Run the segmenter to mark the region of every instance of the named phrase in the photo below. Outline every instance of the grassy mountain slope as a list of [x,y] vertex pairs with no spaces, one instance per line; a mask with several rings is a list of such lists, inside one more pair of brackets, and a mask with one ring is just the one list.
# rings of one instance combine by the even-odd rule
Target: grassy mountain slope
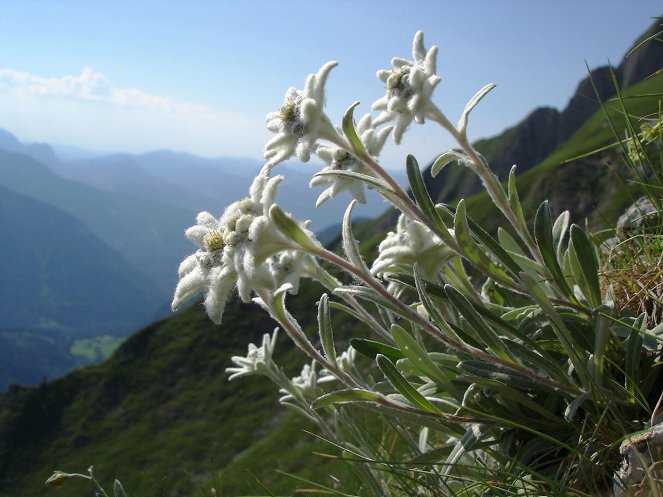
[[94,355],[86,360],[69,352],[77,338],[98,336],[110,333],[123,336],[149,321],[147,317],[154,314],[160,302],[155,296],[155,287],[125,259],[102,242],[80,221],[51,206],[0,187],[0,231],[7,236],[0,237],[0,368],[0,392],[11,383],[35,384],[47,378],[55,378],[76,366],[95,359]]
[[[595,112],[570,138],[543,161],[517,178],[518,191],[524,206],[531,216],[539,203],[547,198],[551,200],[551,209],[557,213],[570,208],[576,222],[582,223],[586,217],[592,227],[598,228],[612,225],[620,214],[639,196],[638,189],[627,177],[626,170],[620,157],[621,147],[609,147],[617,141],[602,109]],[[640,117],[657,115],[662,98],[660,92],[663,85],[663,74],[660,74],[623,91],[624,102],[631,120],[636,123]],[[468,206],[475,219],[490,229],[495,229],[499,218],[486,194],[480,194],[468,199]],[[619,101],[613,99],[606,103],[606,110],[617,131],[623,133],[627,125]],[[609,146],[604,152],[585,157],[581,156]]]
[[[229,495],[258,488],[248,473],[237,468],[248,468],[277,492],[290,492],[295,484],[275,471],[279,468],[325,480],[329,472],[339,473],[332,463],[322,459],[311,464],[311,451],[321,446],[300,432],[304,425],[276,402],[278,396],[271,382],[262,378],[244,378],[229,383],[223,369],[231,365],[230,356],[246,354],[247,343],[259,341],[262,334],[271,331],[275,325],[260,308],[235,302],[230,304],[221,327],[215,327],[197,305],[139,332],[123,344],[109,360],[102,364],[76,371],[61,379],[32,389],[14,387],[0,401],[0,496],[44,496],[43,480],[54,470],[81,471],[93,464],[102,482],[117,476],[136,495],[194,495],[200,484],[215,485]],[[302,359],[283,335],[277,346],[277,362],[290,365],[292,374],[299,370]],[[304,288],[301,297],[292,300],[294,312],[312,308],[317,294]],[[89,496],[89,487],[75,483],[67,486],[67,496]]]

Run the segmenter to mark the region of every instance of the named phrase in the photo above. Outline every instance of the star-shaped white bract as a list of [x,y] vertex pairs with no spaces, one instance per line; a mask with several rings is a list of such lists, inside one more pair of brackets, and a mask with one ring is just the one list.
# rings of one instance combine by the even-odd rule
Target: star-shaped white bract
[[[335,145],[319,145],[315,153],[328,165],[321,172],[325,173],[337,171],[349,171],[374,176],[373,172],[358,159],[345,149]],[[342,176],[317,175],[310,181],[310,186],[329,185],[318,198],[316,204],[316,208],[327,200],[346,190],[360,203],[366,203],[364,185],[361,180]],[[359,122],[356,128],[357,133],[368,154],[377,159],[393,126],[388,126],[376,131],[373,125],[371,115],[367,113]]]
[[274,350],[278,332],[276,327],[271,337],[268,333],[264,333],[261,347],[258,347],[251,342],[248,346],[248,351],[246,357],[238,356],[233,356],[230,360],[238,367],[232,367],[226,368],[226,372],[231,374],[228,381],[244,376],[265,372],[272,360],[272,356]]
[[266,118],[267,129],[277,134],[265,146],[264,156],[268,161],[268,166],[273,166],[295,155],[303,162],[307,162],[314,151],[318,137],[337,133],[329,119],[323,111],[325,96],[325,84],[330,71],[337,66],[337,62],[328,62],[315,74],[310,74],[306,81],[304,90],[299,90],[291,87],[287,91],[284,102],[279,111],[269,113]]
[[443,265],[454,255],[453,251],[449,248],[428,228],[418,221],[412,220],[401,214],[398,221],[396,232],[389,232],[379,246],[379,255],[372,265],[371,272],[379,276],[402,273],[411,275],[413,265],[417,263],[421,276],[428,281],[435,281]]
[[436,60],[438,49],[435,45],[426,51],[424,47],[423,32],[419,31],[415,34],[412,52],[414,61],[398,58],[392,58],[392,70],[380,70],[377,74],[378,78],[386,84],[386,95],[373,103],[372,109],[382,111],[375,121],[375,126],[395,119],[394,142],[399,144],[406,129],[413,120],[420,124],[424,123],[428,108],[432,105],[430,99],[435,88],[442,79],[436,73]]
[[[220,324],[228,295],[236,285],[242,301],[251,302],[251,290],[260,290],[272,294],[286,280],[296,289],[298,285],[298,277],[314,275],[317,262],[306,254],[292,257],[291,265],[287,275],[278,278],[268,260],[283,251],[291,251],[298,246],[282,234],[269,218],[269,209],[274,203],[277,187],[283,176],[269,177],[270,167],[265,167],[252,183],[249,196],[228,206],[221,218],[217,219],[206,211],[197,215],[197,224],[187,230],[185,234],[197,247],[197,251],[182,262],[179,269],[180,280],[176,288],[172,304],[173,311],[201,291],[206,291],[204,305],[211,320]],[[301,228],[306,229],[303,222]]]
[[[299,376],[293,377],[291,380],[292,387],[300,393],[304,398],[318,392],[318,375],[316,370],[317,366],[317,362],[313,361],[309,364],[305,364]],[[283,388],[279,390],[284,396],[278,400],[282,403],[286,403],[294,399],[294,395]]]
[[[349,375],[354,367],[356,355],[356,350],[351,346],[339,356],[336,357],[336,363],[339,369]],[[320,384],[336,381],[338,379],[334,374],[325,368],[320,371],[317,381]]]

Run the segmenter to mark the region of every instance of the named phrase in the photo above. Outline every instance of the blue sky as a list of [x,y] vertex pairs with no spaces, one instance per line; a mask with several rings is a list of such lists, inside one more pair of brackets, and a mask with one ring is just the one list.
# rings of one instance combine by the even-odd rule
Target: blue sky
[[[393,55],[411,59],[412,36],[422,28],[427,46],[439,45],[438,72],[443,78],[433,99],[454,123],[472,94],[489,81],[498,86],[475,110],[470,123],[470,137],[477,138],[493,135],[516,123],[537,105],[565,106],[578,81],[586,75],[585,60],[592,68],[610,61],[617,64],[633,42],[663,10],[659,1],[527,0],[352,1],[348,0],[270,1],[146,1],[0,0],[0,125],[23,140],[75,145],[94,150],[138,152],[165,148],[209,156],[238,156],[260,158],[269,133],[263,125],[266,113],[279,109],[288,86],[302,87],[307,74],[315,71],[328,59],[340,62],[328,81],[327,114],[339,124],[344,110],[355,100],[361,101],[357,116],[369,111],[371,103],[383,94],[382,84],[375,76],[376,70],[389,68]],[[401,147],[387,146],[382,161],[388,167],[399,167],[406,153],[413,152],[423,163],[453,145],[438,128],[416,126],[409,130]]]

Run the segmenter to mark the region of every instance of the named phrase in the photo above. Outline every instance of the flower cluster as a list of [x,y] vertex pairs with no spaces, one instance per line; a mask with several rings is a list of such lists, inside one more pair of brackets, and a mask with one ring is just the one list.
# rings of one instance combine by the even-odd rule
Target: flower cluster
[[[269,208],[273,205],[277,186],[283,180],[281,176],[269,177],[269,168],[264,168],[251,185],[249,196],[228,206],[219,220],[206,211],[197,216],[197,224],[184,233],[198,247],[197,251],[182,262],[178,271],[180,280],[176,288],[172,304],[173,311],[201,291],[206,290],[204,305],[211,320],[220,324],[228,295],[236,285],[240,296],[245,303],[251,300],[251,290],[273,291],[285,283],[290,283],[295,294],[300,276],[315,276],[317,263],[310,255],[294,251],[298,247],[283,235],[273,224],[269,217]],[[303,223],[301,228],[306,229]]]
[[436,73],[436,61],[438,49],[435,45],[426,51],[424,47],[423,32],[419,31],[415,35],[412,52],[414,61],[398,58],[392,58],[392,70],[380,70],[377,74],[378,78],[386,84],[387,94],[373,103],[372,109],[382,111],[375,121],[375,126],[395,119],[394,142],[399,144],[406,129],[413,120],[420,124],[424,123],[428,110],[432,104],[430,99],[435,88],[442,79]]

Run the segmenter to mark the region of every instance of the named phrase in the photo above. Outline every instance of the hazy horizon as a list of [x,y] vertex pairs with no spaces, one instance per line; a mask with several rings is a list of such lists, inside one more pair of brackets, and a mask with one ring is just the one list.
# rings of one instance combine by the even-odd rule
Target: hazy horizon
[[[565,107],[578,82],[586,75],[585,60],[591,69],[610,61],[616,65],[658,13],[659,3],[642,0],[635,9],[622,2],[527,2],[512,0],[495,4],[486,0],[473,1],[411,2],[405,10],[398,2],[301,1],[244,3],[236,2],[86,2],[65,1],[55,2],[5,0],[0,6],[0,126],[26,142],[48,142],[63,150],[71,146],[98,155],[117,152],[138,153],[164,149],[207,157],[233,156],[261,160],[264,143],[271,137],[264,124],[265,114],[278,108],[289,85],[301,88],[307,75],[329,60],[339,61],[328,82],[327,114],[338,124],[345,109],[356,99],[362,102],[356,112],[360,117],[385,90],[375,76],[376,70],[390,67],[391,56],[411,58],[411,41],[416,30],[424,29],[426,46],[439,45],[438,72],[443,78],[433,99],[454,122],[473,93],[486,83],[497,82],[497,87],[474,112],[470,125],[471,139],[493,136],[518,122],[537,106]],[[400,167],[407,152],[414,152],[424,163],[452,145],[440,130],[412,126],[400,148],[388,144],[382,156],[386,167]]]

